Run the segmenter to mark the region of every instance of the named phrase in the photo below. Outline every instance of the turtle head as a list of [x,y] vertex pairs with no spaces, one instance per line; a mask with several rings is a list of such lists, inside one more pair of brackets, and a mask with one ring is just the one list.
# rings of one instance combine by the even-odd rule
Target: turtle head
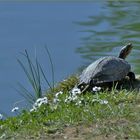
[[125,59],[130,52],[131,52],[132,48],[133,47],[131,43],[129,43],[121,49],[119,56],[119,58]]

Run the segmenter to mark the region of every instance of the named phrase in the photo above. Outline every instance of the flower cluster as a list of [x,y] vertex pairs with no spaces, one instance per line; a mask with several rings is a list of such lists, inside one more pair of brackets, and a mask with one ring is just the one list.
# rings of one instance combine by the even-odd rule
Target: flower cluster
[[55,98],[56,98],[60,97],[58,96],[64,93],[61,91],[60,91],[55,94]]
[[84,99],[80,98],[77,97],[79,96],[73,96],[69,95],[71,96],[67,96],[64,102],[67,103],[72,103],[72,102],[77,106],[81,106],[82,102],[83,104]]
[[81,90],[79,88],[75,87],[70,91],[70,95],[66,97],[65,102],[66,103],[74,102],[78,102],[80,103],[82,102],[80,100],[80,102],[78,100],[78,95],[82,94],[81,93]]
[[[101,104],[108,104],[108,101],[107,100],[95,99],[92,100],[92,99],[88,100],[90,99],[84,99],[84,97],[82,96],[78,96],[82,94],[81,90],[79,88],[75,87],[73,89],[72,88],[70,92],[69,90],[69,96],[68,94],[64,100],[65,103],[73,103],[77,106],[81,106],[81,105],[86,103],[88,101],[86,100],[91,101],[92,101],[92,103],[95,102],[97,102]],[[47,97],[42,97],[44,98],[38,98],[32,106],[32,109],[31,107],[30,112],[35,111],[39,108],[44,104],[49,104],[48,99]],[[61,101],[60,95],[64,94],[62,93],[64,92],[60,91],[56,93],[55,92],[53,100],[53,104],[56,104]],[[97,92],[101,90],[101,87],[96,87],[96,86],[92,88],[92,91]],[[16,112],[20,109],[18,107],[14,107],[11,111],[12,112]],[[0,113],[0,119],[4,118],[3,117]]]
[[100,104],[108,104],[108,101],[106,100],[100,100]]
[[96,103],[94,102],[101,104],[101,105],[105,105],[109,103],[108,102],[107,100],[98,99],[94,99],[93,98],[92,103]]
[[15,107],[10,111],[13,112],[17,112],[19,109],[19,107]]
[[76,88],[73,88],[71,92],[72,94],[72,96],[77,96],[75,95],[81,94],[81,90],[80,89],[75,87]]
[[[84,98],[80,96],[78,98],[78,94],[79,95],[82,93],[80,89],[75,87],[70,91],[70,95],[68,96],[66,96],[66,98],[64,102],[67,103],[71,103],[72,102],[76,104],[74,105],[80,106],[84,103],[85,104],[87,102],[85,98],[84,100]],[[95,99],[91,100],[92,103],[96,102],[103,105],[104,104],[108,104],[108,101],[106,100],[98,99]],[[93,91],[96,92],[100,91],[101,89],[101,87],[95,87],[97,86],[93,87]],[[88,99],[89,101],[90,103],[90,99]]]
[[48,104],[48,100],[47,97],[42,97],[44,98],[38,98],[36,101],[33,105],[33,107],[30,111],[30,112],[35,111],[43,104]]
[[97,92],[101,90],[101,87],[98,87],[96,86],[92,88],[93,93],[94,92]]
[[55,103],[55,104],[59,102],[60,101],[59,98],[60,95],[64,93],[61,91],[60,91],[56,93],[54,99],[53,98],[53,103]]

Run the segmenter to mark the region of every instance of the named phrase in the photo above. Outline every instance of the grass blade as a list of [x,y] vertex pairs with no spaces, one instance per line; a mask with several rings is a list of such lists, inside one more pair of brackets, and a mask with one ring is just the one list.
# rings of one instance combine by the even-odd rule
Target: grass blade
[[[37,85],[34,72],[33,69],[34,66],[33,65],[28,54],[27,50],[25,50],[25,52],[28,63],[31,74],[33,80],[34,86],[35,91],[37,89]],[[34,68],[34,70],[35,70],[35,69]]]
[[43,77],[45,80],[50,89],[53,90],[53,87],[52,89],[51,85],[47,79],[45,74],[40,64],[39,63],[39,67],[43,76]]
[[29,73],[23,64],[18,58],[17,60],[18,62],[25,73],[27,77],[33,88],[35,88],[34,82],[33,81]]
[[21,91],[17,90],[28,102],[32,104],[32,103],[36,102],[35,101],[38,97],[33,96],[22,84],[18,83],[19,87],[20,87]]
[[54,77],[54,68],[51,56],[48,48],[47,47],[46,45],[45,48],[45,49],[49,58],[49,59],[51,66],[52,79],[52,86],[53,88],[52,89],[54,90],[54,80],[55,82]]

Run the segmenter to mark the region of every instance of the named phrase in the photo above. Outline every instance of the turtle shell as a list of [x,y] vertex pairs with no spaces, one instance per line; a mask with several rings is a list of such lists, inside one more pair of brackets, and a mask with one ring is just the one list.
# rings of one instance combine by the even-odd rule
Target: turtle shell
[[121,80],[130,72],[131,68],[130,64],[128,64],[128,62],[123,59],[117,57],[109,56],[108,57],[104,57],[99,59],[92,63],[84,70],[83,71],[79,78],[79,82],[82,83],[88,84],[92,81],[93,83],[91,84],[98,84],[108,82],[118,81]]

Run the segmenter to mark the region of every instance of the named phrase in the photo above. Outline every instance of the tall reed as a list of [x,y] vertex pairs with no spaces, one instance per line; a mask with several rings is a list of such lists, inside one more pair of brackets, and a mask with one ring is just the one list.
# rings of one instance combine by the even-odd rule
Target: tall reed
[[41,65],[38,60],[37,56],[35,56],[35,62],[32,61],[29,55],[27,50],[26,49],[24,53],[22,53],[25,58],[25,60],[27,63],[27,65],[25,65],[25,62],[20,60],[21,59],[17,59],[17,60],[24,72],[33,90],[34,94],[27,89],[20,83],[18,83],[18,84],[20,88],[20,92],[18,89],[18,93],[19,91],[20,93],[28,102],[32,104],[37,99],[42,97],[43,96],[43,92],[41,83],[44,81],[45,81],[52,92],[53,92],[54,88],[54,71],[53,64],[50,53],[47,47],[45,47],[45,49],[49,58],[50,64],[51,64],[52,80],[52,85],[48,80],[44,71]]

